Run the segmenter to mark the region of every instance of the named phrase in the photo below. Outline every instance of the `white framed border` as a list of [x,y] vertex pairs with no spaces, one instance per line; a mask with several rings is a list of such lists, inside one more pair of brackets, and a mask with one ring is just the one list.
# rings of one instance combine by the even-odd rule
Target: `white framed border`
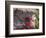
[[[42,32],[42,14],[43,16],[42,11],[42,6],[35,6],[29,5],[31,6],[23,5],[10,5],[10,35],[17,34],[22,34],[33,33],[38,33]],[[39,29],[33,29],[29,30],[31,29],[27,30],[13,30],[13,8],[34,8],[32,9],[36,8],[34,9],[39,9]]]

